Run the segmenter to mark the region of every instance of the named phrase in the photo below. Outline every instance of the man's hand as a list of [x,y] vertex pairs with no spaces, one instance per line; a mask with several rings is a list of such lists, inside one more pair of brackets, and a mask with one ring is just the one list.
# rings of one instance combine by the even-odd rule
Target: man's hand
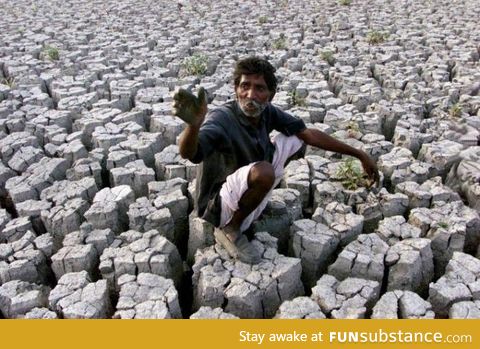
[[173,97],[174,101],[172,107],[173,105],[173,115],[174,115],[180,118],[190,125],[198,128],[202,124],[204,119],[207,112],[207,98],[206,93],[203,87],[199,87],[197,98],[188,91],[184,89],[180,89],[176,90]]
[[369,187],[373,186],[374,184],[378,185],[380,180],[380,178],[377,166],[374,160],[369,156],[365,153],[364,152],[364,156],[360,157],[359,159],[361,162],[364,170],[368,176],[370,181]]

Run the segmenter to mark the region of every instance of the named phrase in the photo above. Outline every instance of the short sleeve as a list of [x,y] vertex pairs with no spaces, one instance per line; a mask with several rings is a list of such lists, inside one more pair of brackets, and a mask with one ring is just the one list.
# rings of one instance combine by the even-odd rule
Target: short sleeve
[[273,129],[278,131],[287,136],[292,136],[307,128],[303,120],[299,118],[285,112],[276,107],[272,106],[272,115]]

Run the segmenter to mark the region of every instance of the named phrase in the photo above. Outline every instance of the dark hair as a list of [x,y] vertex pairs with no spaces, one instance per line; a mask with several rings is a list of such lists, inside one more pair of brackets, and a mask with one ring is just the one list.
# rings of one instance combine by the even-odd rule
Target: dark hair
[[253,56],[241,60],[237,62],[234,71],[233,76],[235,89],[239,86],[242,75],[261,74],[263,76],[268,88],[272,93],[272,99],[277,89],[277,79],[275,76],[275,69],[267,60],[257,57]]

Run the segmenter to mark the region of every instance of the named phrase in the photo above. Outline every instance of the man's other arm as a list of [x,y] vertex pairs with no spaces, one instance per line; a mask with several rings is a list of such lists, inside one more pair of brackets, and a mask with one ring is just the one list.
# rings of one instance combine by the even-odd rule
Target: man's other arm
[[365,171],[371,180],[378,183],[379,177],[377,166],[375,162],[368,154],[361,150],[353,147],[319,130],[311,128],[306,128],[295,135],[306,144],[326,150],[352,156],[357,158],[360,160]]

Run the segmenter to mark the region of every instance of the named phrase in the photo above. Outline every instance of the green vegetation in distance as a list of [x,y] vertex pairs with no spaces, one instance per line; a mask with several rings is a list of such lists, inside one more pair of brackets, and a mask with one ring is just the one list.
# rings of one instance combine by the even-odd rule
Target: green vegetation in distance
[[260,16],[258,19],[258,23],[260,24],[264,24],[267,23],[268,20],[266,16]]
[[350,0],[339,0],[338,3],[340,5],[347,6],[351,5],[352,1]]
[[273,40],[271,45],[273,49],[278,50],[282,50],[287,48],[287,43],[285,35],[282,32],[279,37]]
[[326,61],[329,65],[333,65],[335,62],[335,60],[333,52],[329,50],[325,50],[321,52],[321,58]]
[[369,44],[374,45],[382,43],[388,39],[389,35],[390,34],[379,31],[375,30],[372,30],[367,33],[366,39]]
[[43,51],[50,60],[55,61],[59,60],[60,56],[59,50],[56,47],[47,45],[47,46],[44,47]]
[[349,121],[346,127],[349,137],[355,137],[355,136],[359,131],[360,133],[360,127],[358,122],[352,120],[350,121]]
[[449,110],[449,113],[451,117],[458,118],[462,115],[462,106],[460,103],[456,103],[452,105]]
[[186,76],[191,75],[199,76],[203,75],[207,72],[208,64],[208,57],[204,54],[200,53],[196,53],[191,56],[184,59],[182,63],[182,67]]
[[443,222],[438,222],[437,224],[440,228],[447,229],[449,225],[447,224],[449,223]]
[[13,77],[6,77],[1,80],[1,84],[3,84],[7,86],[11,89],[15,87],[15,78]]
[[288,93],[288,94],[291,99],[291,102],[293,106],[305,107],[306,106],[306,102],[304,97],[299,96],[299,95],[296,90],[293,90]]

